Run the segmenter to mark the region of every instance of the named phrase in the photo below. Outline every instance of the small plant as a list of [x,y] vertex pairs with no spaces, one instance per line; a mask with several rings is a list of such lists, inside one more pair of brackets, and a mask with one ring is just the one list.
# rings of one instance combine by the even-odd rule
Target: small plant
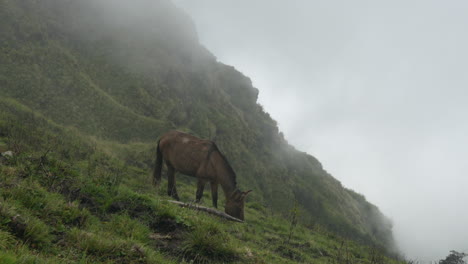
[[300,214],[299,206],[298,205],[298,201],[296,197],[294,199],[294,205],[291,211],[290,212],[290,225],[289,232],[287,240],[288,245],[289,244],[293,234],[295,228],[298,222],[298,218]]
[[[338,246],[336,252],[333,258],[333,263],[339,264],[343,263],[346,264],[350,264],[354,263],[354,257],[351,253],[350,251],[349,244],[344,240],[342,240],[339,247]],[[383,262],[383,256],[380,255],[381,259]],[[373,260],[377,259],[373,257]],[[383,263],[381,262],[375,262],[378,263]]]
[[439,264],[466,264],[466,261],[463,259],[468,256],[468,254],[462,252],[458,252],[454,250],[451,250],[449,255],[443,260],[441,260],[440,259]]
[[386,263],[385,258],[385,257],[382,252],[383,251],[374,247],[370,251],[370,263],[373,264],[382,264]]

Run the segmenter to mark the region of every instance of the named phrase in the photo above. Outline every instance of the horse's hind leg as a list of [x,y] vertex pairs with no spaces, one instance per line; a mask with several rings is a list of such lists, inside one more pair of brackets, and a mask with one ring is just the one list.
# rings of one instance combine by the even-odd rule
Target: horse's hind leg
[[197,184],[196,201],[196,203],[199,203],[203,195],[204,188],[206,183],[206,181],[199,179],[198,178]]
[[212,195],[212,199],[213,205],[216,209],[217,208],[218,192],[218,183],[214,181],[211,181],[210,184]]
[[179,199],[176,188],[175,183],[175,169],[171,166],[167,164],[168,170],[167,177],[168,175],[168,195],[172,197],[178,201]]

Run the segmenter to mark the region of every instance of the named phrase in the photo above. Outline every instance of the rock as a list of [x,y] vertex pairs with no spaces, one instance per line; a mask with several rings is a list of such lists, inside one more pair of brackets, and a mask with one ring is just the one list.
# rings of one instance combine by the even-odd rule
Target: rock
[[4,163],[4,162],[13,157],[13,152],[11,151],[8,151],[0,153],[0,164]]
[[8,151],[1,153],[1,156],[6,158],[8,159],[13,157],[13,152],[11,151]]

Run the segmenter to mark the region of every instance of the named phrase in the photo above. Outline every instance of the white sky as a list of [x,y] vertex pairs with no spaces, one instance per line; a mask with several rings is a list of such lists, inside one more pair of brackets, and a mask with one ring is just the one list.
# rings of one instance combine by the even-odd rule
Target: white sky
[[468,5],[468,1],[405,1],[399,0],[387,1],[243,0],[175,0],[195,21],[201,42],[224,63],[232,65],[251,78],[254,84],[260,91],[259,101],[278,123],[290,143],[318,158],[328,170],[346,186],[363,194],[393,220],[395,237],[401,249],[409,259],[438,260],[445,257],[451,249],[468,252],[468,161]]

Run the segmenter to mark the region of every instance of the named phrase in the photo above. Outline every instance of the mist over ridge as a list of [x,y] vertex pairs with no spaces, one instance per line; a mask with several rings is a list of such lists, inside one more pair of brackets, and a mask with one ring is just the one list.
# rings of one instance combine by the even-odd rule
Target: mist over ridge
[[462,227],[468,218],[468,214],[460,211],[466,199],[466,162],[461,158],[468,155],[465,148],[468,129],[464,117],[468,111],[465,102],[468,97],[465,88],[468,82],[466,75],[468,54],[464,47],[468,42],[464,29],[468,24],[465,14],[468,8],[464,1],[415,1],[411,2],[395,1],[386,3],[363,1],[352,2],[338,1],[327,3],[312,1],[269,2],[265,1],[191,1],[174,1],[193,17],[198,29],[201,41],[221,60],[233,65],[250,76],[255,86],[260,89],[259,101],[278,122],[288,141],[299,149],[315,155],[331,173],[347,186],[362,193],[381,208],[394,221],[394,230],[400,248],[411,258],[433,261],[444,258],[451,249],[466,251],[466,229]]
[[[169,1],[81,1],[67,1],[49,0],[42,2],[29,0],[21,4],[6,1],[2,2],[2,15],[5,19],[1,29],[5,51],[0,59],[5,62],[0,69],[1,108],[14,116],[17,107],[31,110],[59,127],[72,128],[84,136],[101,142],[111,150],[129,150],[115,153],[127,164],[148,171],[153,163],[154,147],[157,137],[167,130],[180,129],[217,142],[236,170],[241,188],[255,189],[250,200],[259,208],[269,208],[272,215],[287,216],[296,199],[300,207],[302,223],[311,228],[318,226],[364,245],[383,247],[391,253],[395,253],[391,221],[363,196],[345,187],[325,170],[316,158],[289,145],[272,117],[257,102],[259,91],[245,75],[231,66],[218,62],[215,56],[200,44],[192,21]],[[18,17],[29,18],[17,25]]]

